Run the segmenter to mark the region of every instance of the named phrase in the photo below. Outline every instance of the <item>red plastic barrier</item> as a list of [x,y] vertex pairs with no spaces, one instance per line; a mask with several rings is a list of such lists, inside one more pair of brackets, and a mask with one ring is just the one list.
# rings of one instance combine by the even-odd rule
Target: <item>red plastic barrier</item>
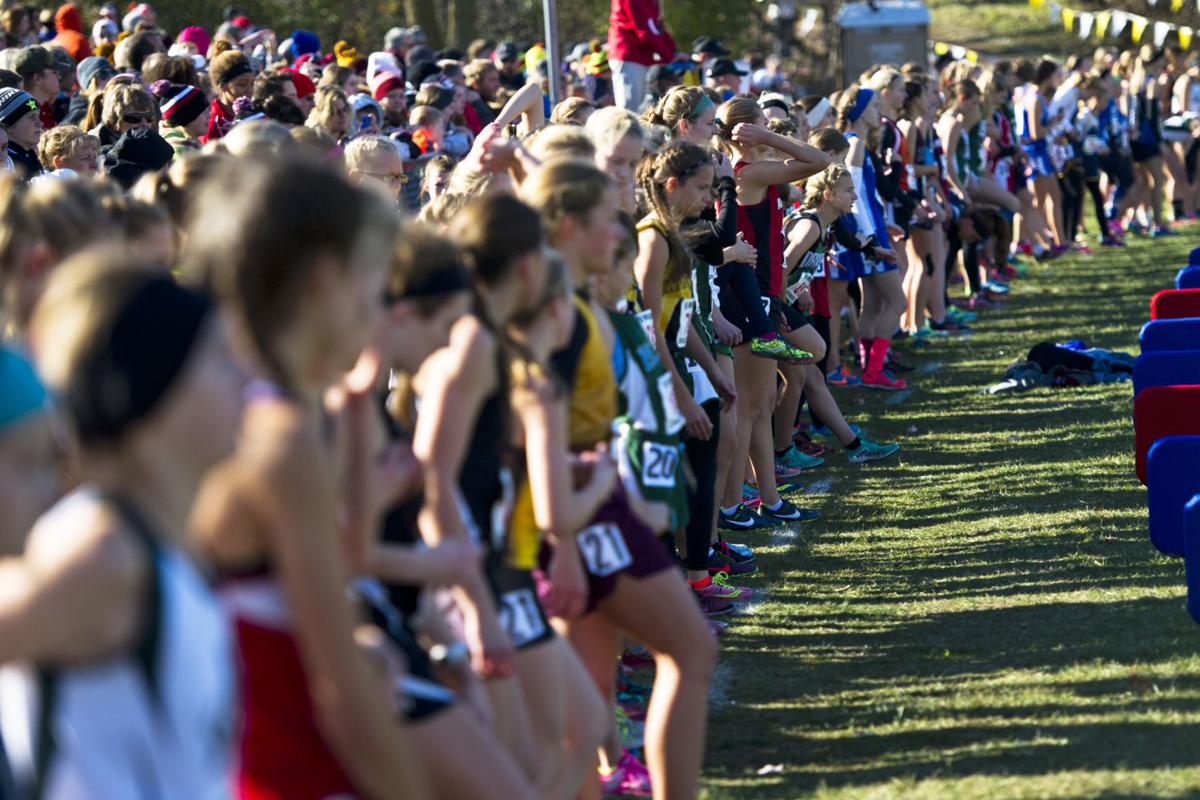
[[1172,319],[1194,317],[1200,317],[1200,289],[1168,289],[1156,293],[1152,298],[1150,304],[1150,313],[1151,319]]
[[1200,385],[1149,386],[1136,395],[1134,405],[1135,445],[1135,459],[1137,476],[1142,483],[1146,485],[1146,459],[1149,448],[1159,439],[1167,436],[1200,435]]

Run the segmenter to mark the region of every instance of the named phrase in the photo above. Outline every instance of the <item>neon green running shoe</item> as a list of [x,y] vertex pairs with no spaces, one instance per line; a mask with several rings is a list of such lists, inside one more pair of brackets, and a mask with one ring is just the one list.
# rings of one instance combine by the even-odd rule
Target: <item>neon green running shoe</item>
[[790,344],[784,337],[778,335],[768,339],[756,336],[750,343],[751,353],[758,356],[783,361],[795,362],[804,361],[810,361],[814,358],[813,354],[799,349]]

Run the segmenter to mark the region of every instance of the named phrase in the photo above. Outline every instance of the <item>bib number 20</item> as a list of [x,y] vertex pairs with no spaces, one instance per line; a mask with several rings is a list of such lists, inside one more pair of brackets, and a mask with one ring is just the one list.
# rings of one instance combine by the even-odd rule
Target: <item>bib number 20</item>
[[584,529],[577,534],[577,542],[589,572],[599,577],[609,576],[629,566],[633,561],[623,536],[617,526],[611,523],[601,523]]
[[644,442],[642,453],[642,482],[644,486],[652,488],[674,488],[676,472],[678,460],[678,449],[672,446],[659,444],[652,442]]

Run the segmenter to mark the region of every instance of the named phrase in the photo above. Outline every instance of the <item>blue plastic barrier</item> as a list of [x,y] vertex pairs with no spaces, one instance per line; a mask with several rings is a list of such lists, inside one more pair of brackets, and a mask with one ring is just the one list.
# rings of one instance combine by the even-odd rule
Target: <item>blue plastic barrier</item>
[[1200,348],[1200,318],[1184,318],[1180,319],[1153,320],[1146,323],[1139,334],[1139,344],[1142,352],[1151,352],[1189,350]]
[[1136,358],[1134,369],[1134,397],[1144,388],[1159,386],[1193,385],[1200,384],[1200,350],[1177,350],[1173,351],[1143,353]]
[[1193,265],[1180,269],[1176,276],[1175,283],[1175,288],[1180,289],[1189,289],[1200,288],[1200,266]]
[[1150,538],[1155,547],[1166,555],[1181,557],[1185,555],[1184,508],[1191,498],[1200,492],[1200,436],[1171,436],[1160,439],[1151,446],[1147,458],[1147,477]]
[[1188,593],[1187,606],[1189,613],[1196,622],[1200,623],[1200,495],[1195,495],[1186,505],[1184,511],[1185,541],[1185,570]]

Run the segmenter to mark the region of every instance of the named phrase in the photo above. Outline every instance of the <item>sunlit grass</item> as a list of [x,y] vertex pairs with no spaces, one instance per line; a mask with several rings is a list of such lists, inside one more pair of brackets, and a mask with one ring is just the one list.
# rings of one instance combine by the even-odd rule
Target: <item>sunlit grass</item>
[[827,492],[792,496],[826,515],[791,535],[750,534],[765,574],[746,582],[769,590],[754,616],[739,616],[722,638],[721,684],[712,706],[705,786],[709,798],[884,798],[1183,797],[1200,795],[1200,633],[1187,616],[1182,563],[1158,555],[1146,537],[1145,492],[1132,473],[1131,387],[1125,384],[995,395],[981,394],[1012,361],[1040,341],[1082,338],[1097,346],[1134,351],[1151,293],[1168,286],[1200,231],[1190,228],[1174,240],[1134,240],[1128,249],[1067,258],[1018,281],[1006,309],[985,315],[974,336],[904,351],[914,365],[941,365],[915,381],[918,389],[900,406],[860,389],[838,392],[843,408],[875,438],[903,444],[901,459],[857,468],[836,453],[804,482],[833,481]]

